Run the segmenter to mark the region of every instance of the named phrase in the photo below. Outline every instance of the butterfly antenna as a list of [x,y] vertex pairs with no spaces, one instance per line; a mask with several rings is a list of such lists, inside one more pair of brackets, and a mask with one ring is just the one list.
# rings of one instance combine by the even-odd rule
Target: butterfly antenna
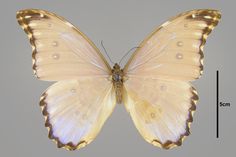
[[115,64],[111,59],[106,50],[103,44],[103,40],[101,40],[101,45],[107,56],[109,60],[112,64]]
[[134,47],[129,50],[129,52],[128,50],[124,56],[123,54],[123,56],[119,62],[119,66],[120,65],[123,59],[131,52],[135,49],[141,48],[137,46],[138,47]]

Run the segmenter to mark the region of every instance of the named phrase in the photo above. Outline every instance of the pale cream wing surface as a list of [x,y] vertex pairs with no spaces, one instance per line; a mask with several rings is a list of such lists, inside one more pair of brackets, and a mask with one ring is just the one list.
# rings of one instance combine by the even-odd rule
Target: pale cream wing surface
[[95,77],[102,77],[106,76],[111,73],[111,68],[102,55],[92,42],[81,32],[71,24],[61,17],[49,12],[42,10],[31,9],[29,10],[24,10],[17,12],[17,18],[19,23],[28,35],[33,51],[33,67],[35,75],[40,79],[44,80],[55,81],[69,79],[76,79],[82,77],[90,76]]
[[135,78],[133,77],[128,79],[125,83],[125,95],[124,93],[125,100],[124,102],[127,109],[131,116],[136,127],[145,140],[154,145],[167,149],[171,148],[177,145],[181,145],[183,138],[189,134],[189,123],[192,122],[192,114],[196,107],[195,105],[198,98],[197,94],[195,90],[189,83],[177,80],[175,81],[157,79],[147,78]]
[[145,140],[156,146],[168,149],[180,145],[185,137],[189,134],[189,129],[192,119],[192,115],[196,105],[198,98],[196,90],[188,82],[199,78],[202,73],[203,67],[203,47],[206,41],[207,36],[218,23],[221,16],[219,12],[215,10],[195,10],[183,13],[173,18],[162,25],[156,30],[146,39],[141,43],[139,47],[130,59],[124,69],[124,88],[125,106],[130,113],[135,125]]
[[46,119],[45,125],[49,128],[49,138],[54,139],[57,143],[58,147],[63,147],[70,150],[78,149],[90,143],[96,136],[100,130],[106,120],[112,112],[116,103],[115,95],[112,83],[107,81],[106,78],[87,78],[83,79],[73,80],[60,81],[56,83],[47,89],[45,93],[42,95],[40,104],[43,110],[43,113]]
[[45,125],[49,130],[49,137],[57,142],[58,147],[63,147],[70,150],[78,149],[90,143],[96,136],[106,120],[112,112],[116,102],[113,86],[111,81],[108,80],[111,74],[111,68],[102,55],[92,42],[81,32],[71,24],[61,17],[49,12],[42,10],[30,9],[17,12],[17,19],[19,23],[28,35],[33,49],[33,68],[36,76],[41,80],[54,81],[59,81],[48,88],[41,98],[40,104],[42,108],[46,121]]
[[167,22],[162,25],[156,30],[146,39],[142,43],[130,59],[124,69],[124,72],[129,76],[136,75],[134,76],[145,77],[162,78],[180,80],[185,80],[190,81],[198,78],[202,74],[203,66],[203,47],[206,41],[207,36],[218,23],[221,16],[219,12],[215,10],[194,10],[187,12],[183,13],[173,18]]

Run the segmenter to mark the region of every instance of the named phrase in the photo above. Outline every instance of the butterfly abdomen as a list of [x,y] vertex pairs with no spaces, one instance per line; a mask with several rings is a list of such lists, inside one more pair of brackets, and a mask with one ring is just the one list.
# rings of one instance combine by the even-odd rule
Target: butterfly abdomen
[[116,96],[116,100],[118,104],[121,104],[122,102],[122,88],[123,84],[118,83],[114,83],[115,90]]
[[112,72],[112,77],[113,85],[115,90],[116,96],[116,100],[118,104],[121,104],[122,102],[122,96],[123,80],[123,70],[119,68],[121,67],[116,63],[113,67]]

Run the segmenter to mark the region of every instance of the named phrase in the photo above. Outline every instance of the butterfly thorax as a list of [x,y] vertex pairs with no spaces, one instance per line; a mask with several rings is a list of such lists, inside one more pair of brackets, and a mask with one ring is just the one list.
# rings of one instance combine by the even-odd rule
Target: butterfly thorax
[[113,66],[112,73],[112,80],[116,95],[116,99],[117,103],[121,104],[122,102],[122,95],[123,79],[123,71],[117,63]]

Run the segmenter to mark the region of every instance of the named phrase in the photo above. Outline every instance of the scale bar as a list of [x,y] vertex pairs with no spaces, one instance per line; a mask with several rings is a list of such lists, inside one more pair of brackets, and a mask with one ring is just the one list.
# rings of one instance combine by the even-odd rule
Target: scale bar
[[216,138],[219,138],[219,72],[217,69],[216,74]]

